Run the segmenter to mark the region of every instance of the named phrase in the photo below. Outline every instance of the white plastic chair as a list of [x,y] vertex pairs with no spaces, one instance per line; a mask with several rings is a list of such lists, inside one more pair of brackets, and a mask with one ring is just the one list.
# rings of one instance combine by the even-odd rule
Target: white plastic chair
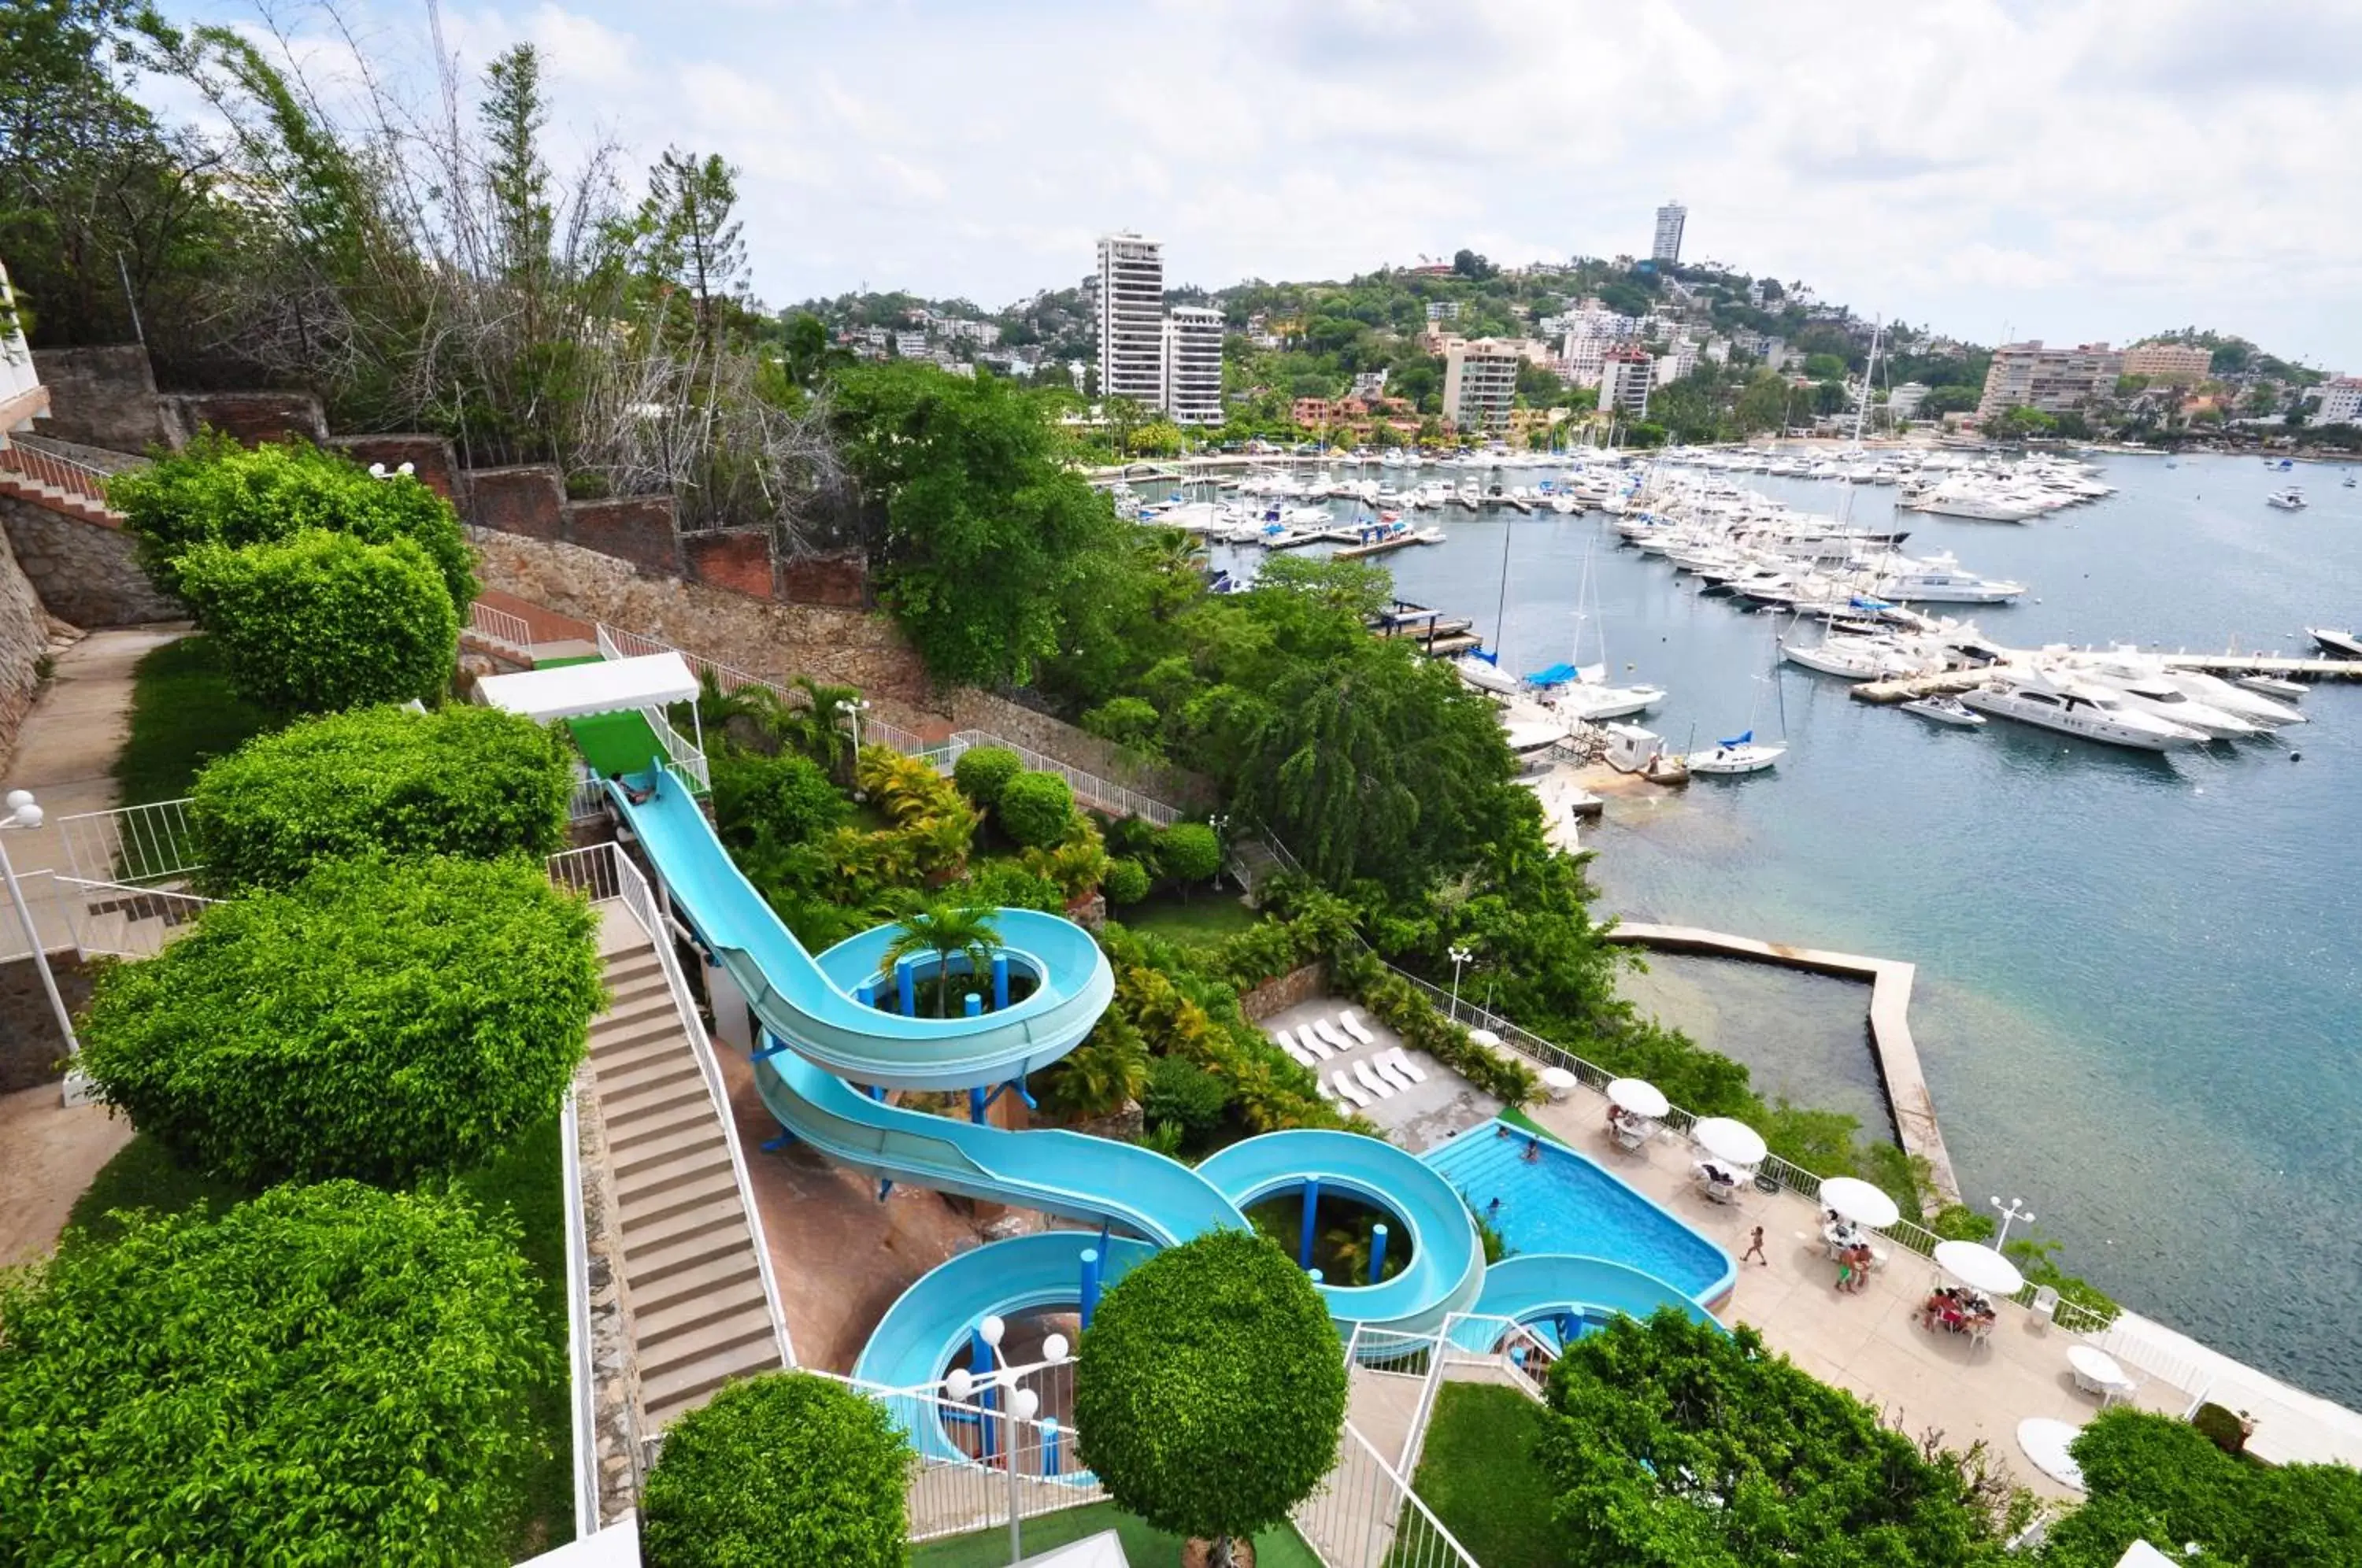
[[1376,1094],[1380,1099],[1390,1098],[1395,1091],[1394,1086],[1373,1070],[1366,1058],[1352,1063],[1352,1075],[1365,1087]]
[[1290,1041],[1285,1043],[1285,1048],[1293,1059],[1308,1067],[1318,1066],[1318,1059],[1310,1053]]
[[1375,1102],[1347,1073],[1341,1069],[1334,1074],[1331,1080],[1337,1092],[1348,1099],[1358,1108],[1366,1109]]
[[1397,1046],[1384,1053],[1376,1059],[1383,1065],[1390,1067],[1398,1074],[1406,1075],[1411,1083],[1423,1082],[1428,1075],[1409,1060],[1403,1047]]
[[1338,1021],[1343,1030],[1363,1044],[1368,1045],[1376,1043],[1376,1037],[1359,1019],[1355,1010],[1347,1009],[1339,1015]]
[[1317,1034],[1340,1052],[1349,1052],[1353,1049],[1353,1043],[1327,1018],[1315,1020],[1311,1027]]
[[[2032,1316],[2047,1326],[2054,1324],[2060,1297],[2055,1287],[2046,1285],[2037,1287],[2029,1308]],[[2079,1384],[2082,1382],[2080,1373],[2078,1378]]]
[[1415,1080],[1398,1067],[1386,1054],[1382,1053],[1367,1059],[1382,1079],[1400,1089],[1408,1089],[1413,1087]]

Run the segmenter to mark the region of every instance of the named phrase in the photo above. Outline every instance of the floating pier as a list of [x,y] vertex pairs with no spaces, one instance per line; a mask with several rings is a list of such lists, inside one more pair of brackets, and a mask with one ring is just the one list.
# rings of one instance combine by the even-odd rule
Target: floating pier
[[[2362,659],[2229,653],[2209,655],[2183,654],[2158,655],[2166,667],[2229,677],[2259,673],[2302,680],[2323,679],[2362,680]],[[1938,674],[1858,683],[1850,689],[1853,700],[1878,705],[1891,705],[1938,694],[1956,695],[1985,685],[2008,668],[2027,663],[2036,657],[2033,650],[2009,650],[2002,662],[1975,668],[1948,671]]]

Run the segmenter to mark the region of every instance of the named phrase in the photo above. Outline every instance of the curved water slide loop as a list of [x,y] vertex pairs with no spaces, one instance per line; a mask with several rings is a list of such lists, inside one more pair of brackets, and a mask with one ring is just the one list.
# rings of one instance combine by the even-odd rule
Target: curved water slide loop
[[1645,1272],[1606,1259],[1575,1254],[1532,1254],[1507,1258],[1488,1267],[1470,1320],[1454,1328],[1454,1342],[1465,1350],[1483,1353],[1497,1336],[1496,1323],[1504,1319],[1533,1329],[1554,1346],[1562,1337],[1559,1325],[1565,1320],[1597,1321],[1619,1314],[1645,1320],[1661,1307],[1675,1307],[1695,1321],[1720,1329],[1721,1325],[1694,1299]]

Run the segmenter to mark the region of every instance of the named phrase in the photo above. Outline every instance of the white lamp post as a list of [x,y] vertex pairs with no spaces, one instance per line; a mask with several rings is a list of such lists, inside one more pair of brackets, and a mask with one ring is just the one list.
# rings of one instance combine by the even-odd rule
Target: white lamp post
[[868,701],[857,699],[840,699],[835,705],[837,712],[846,715],[850,723],[853,741],[857,754],[860,748],[860,715],[870,709],[871,704]]
[[1018,1452],[1019,1423],[1033,1419],[1040,1408],[1040,1399],[1034,1390],[1020,1386],[1021,1379],[1067,1363],[1071,1348],[1065,1335],[1054,1332],[1043,1339],[1042,1362],[1021,1366],[1010,1366],[1000,1350],[1007,1326],[999,1316],[988,1316],[977,1326],[976,1335],[998,1366],[978,1371],[955,1367],[944,1377],[943,1391],[955,1403],[966,1403],[980,1390],[999,1388],[1006,1392],[1002,1456],[1008,1478],[1010,1563],[1017,1563],[1022,1557]]
[[[79,1054],[79,1045],[68,1010],[58,989],[45,951],[6,847],[0,842],[0,873],[5,873],[6,883],[71,1059]],[[0,818],[0,829],[37,829],[44,823],[44,812],[30,791],[20,789],[9,791],[5,798],[8,814]]]
[[[1218,839],[1218,849],[1226,844],[1227,831],[1231,822],[1230,815],[1218,813],[1209,817],[1208,824]],[[1218,856],[1218,866],[1212,880],[1213,888],[1219,891],[1220,885],[1220,860]]]
[[2005,1206],[1998,1196],[1990,1198],[1989,1201],[2002,1216],[2001,1227],[1992,1246],[1997,1253],[2005,1244],[2012,1223],[2021,1220],[2031,1225],[2037,1217],[2023,1207],[2023,1199],[2012,1198]]
[[1449,955],[1454,966],[1454,976],[1451,996],[1451,1015],[1453,1021],[1457,1023],[1457,1008],[1462,968],[1473,956],[1472,950],[1455,944],[1450,949]]

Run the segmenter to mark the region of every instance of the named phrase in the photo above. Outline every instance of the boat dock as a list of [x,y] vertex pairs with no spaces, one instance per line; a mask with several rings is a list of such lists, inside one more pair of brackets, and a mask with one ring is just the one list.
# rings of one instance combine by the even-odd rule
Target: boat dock
[[1921,1068],[1906,1015],[1916,967],[1910,963],[1772,943],[1684,926],[1620,922],[1603,933],[1606,941],[1659,950],[1758,962],[1871,982],[1868,1034],[1899,1142],[1905,1153],[1926,1161],[1928,1214],[1960,1200],[1960,1191]]
[[[2166,666],[2229,678],[2256,673],[2301,680],[2328,679],[2362,680],[2362,659],[2227,653],[2212,655],[2166,654],[2158,656]],[[1933,695],[1954,695],[1986,685],[1999,671],[2034,658],[2031,651],[2008,650],[2003,662],[1976,668],[1948,671],[1939,674],[1858,683],[1850,689],[1853,699],[1876,705],[1892,705]]]
[[[1340,560],[1366,558],[1413,546],[1436,542],[1423,537],[1415,531],[1406,529],[1366,543],[1357,543],[1336,550],[1331,558]],[[1359,539],[1365,536],[1351,530],[1334,530],[1349,538]]]
[[1482,639],[1472,632],[1473,623],[1468,617],[1448,616],[1438,611],[1397,599],[1389,609],[1374,617],[1369,624],[1372,633],[1382,639],[1412,641],[1429,657],[1451,657],[1481,646]]

